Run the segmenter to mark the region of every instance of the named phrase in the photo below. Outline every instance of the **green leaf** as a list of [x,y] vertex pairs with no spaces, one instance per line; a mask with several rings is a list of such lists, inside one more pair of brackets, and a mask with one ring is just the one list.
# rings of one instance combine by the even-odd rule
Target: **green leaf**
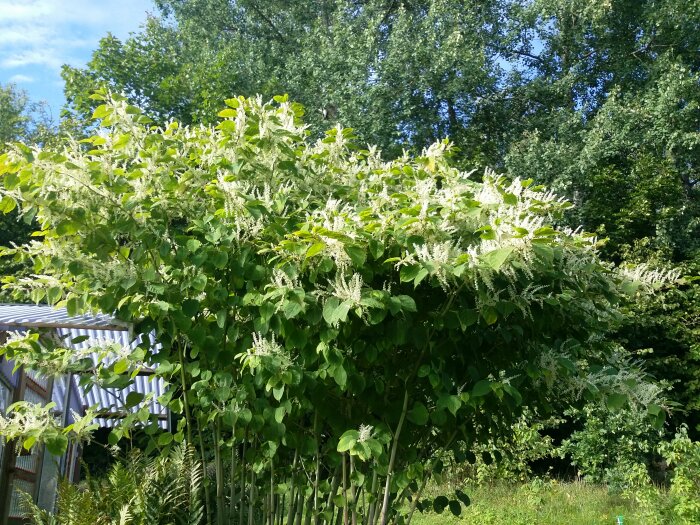
[[197,251],[202,245],[202,244],[199,240],[195,239],[189,239],[186,243],[187,250],[191,253],[193,253]]
[[359,439],[359,432],[356,430],[348,430],[340,437],[337,449],[338,452],[345,452],[352,449]]
[[100,119],[104,118],[108,116],[112,113],[112,110],[105,104],[103,104],[96,107],[92,115],[93,120],[94,119]]
[[444,496],[438,496],[433,502],[433,509],[436,513],[441,514],[447,506],[448,506],[449,502],[448,498]]
[[217,324],[220,328],[224,328],[226,321],[228,317],[228,313],[227,310],[219,310],[216,314],[216,318]]
[[401,305],[401,309],[405,312],[416,312],[417,310],[416,304],[414,299],[407,295],[398,295],[398,299]]
[[415,402],[411,410],[407,412],[406,417],[413,423],[420,426],[427,424],[429,417],[429,413],[427,409],[424,404],[420,402]]
[[118,444],[122,436],[120,431],[118,429],[114,429],[109,433],[108,438],[108,443],[113,446]]
[[413,280],[414,284],[414,288],[417,288],[424,278],[429,275],[429,271],[426,268],[422,267],[417,273]]
[[441,408],[446,408],[455,416],[462,404],[461,399],[456,395],[452,395],[446,394],[439,397],[437,403],[437,407],[443,409]]
[[159,437],[157,441],[158,445],[162,447],[165,446],[169,445],[173,440],[173,436],[172,434],[168,432],[163,432]]
[[454,516],[460,516],[461,514],[461,506],[459,501],[455,500],[451,500],[450,502],[449,500],[449,508],[451,512]]
[[498,313],[496,309],[487,305],[482,311],[481,314],[488,326],[489,325],[493,325],[498,319]]
[[310,246],[306,253],[305,258],[308,259],[320,253],[325,249],[326,245],[326,244],[322,242],[318,242]]
[[52,455],[56,456],[60,456],[64,454],[67,448],[68,444],[68,439],[64,434],[60,434],[51,437],[46,440],[46,448]]
[[421,378],[426,377],[428,376],[431,370],[431,366],[427,364],[424,364],[419,367],[417,374],[417,377]]
[[129,409],[139,404],[144,398],[144,394],[134,391],[128,393],[125,404],[125,408]]
[[113,370],[115,374],[121,374],[125,372],[129,369],[129,363],[127,359],[120,359],[114,363]]
[[467,328],[471,326],[477,322],[479,317],[478,312],[472,309],[462,309],[458,311],[457,310],[457,314],[460,325],[461,331],[466,331]]
[[14,199],[8,195],[4,195],[0,201],[0,212],[4,213],[8,213],[12,211],[16,207],[16,203]]
[[500,269],[514,249],[513,247],[502,247],[504,248],[499,248],[485,254],[482,254],[479,258],[495,271],[497,271]]
[[333,373],[333,377],[336,382],[343,390],[347,382],[347,373],[345,369],[342,365],[336,365]]
[[647,408],[647,412],[651,415],[656,416],[661,413],[663,412],[663,408],[657,404],[656,404],[651,403]]
[[195,316],[199,311],[199,307],[200,303],[195,299],[187,299],[182,302],[182,309],[183,313],[189,317]]
[[353,263],[354,266],[358,267],[362,267],[366,260],[366,251],[362,247],[354,245],[345,245],[344,248],[345,251],[348,255]]
[[65,220],[56,225],[56,233],[61,236],[72,235],[78,232],[78,225],[74,222],[70,220]]
[[470,506],[471,501],[470,500],[469,496],[461,490],[457,489],[455,492],[455,494],[458,500],[466,507]]
[[606,403],[609,409],[614,411],[619,410],[624,406],[627,401],[627,395],[620,393],[612,393],[607,395],[606,399]]
[[206,288],[207,280],[207,276],[203,274],[198,274],[192,279],[191,284],[192,288],[198,291],[202,291]]
[[351,305],[353,304],[348,300],[341,302],[337,297],[331,297],[325,303],[323,311],[323,318],[329,325],[334,326],[341,322],[345,321]]
[[491,382],[488,380],[479,380],[474,386],[472,390],[472,397],[481,397],[486,395],[490,393],[492,389],[491,388]]
[[413,265],[402,266],[399,273],[401,282],[408,282],[414,280],[418,274],[420,266],[415,264]]

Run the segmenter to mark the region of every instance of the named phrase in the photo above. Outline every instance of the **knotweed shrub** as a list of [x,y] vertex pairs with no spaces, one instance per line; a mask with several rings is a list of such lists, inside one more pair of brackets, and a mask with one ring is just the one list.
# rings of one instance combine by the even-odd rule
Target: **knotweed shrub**
[[[112,443],[129,436],[129,426],[142,425],[151,437],[148,453],[184,441],[196,445],[204,465],[214,473],[206,512],[220,523],[271,522],[287,512],[287,519],[330,523],[339,513],[361,523],[386,523],[427,507],[459,513],[469,499],[461,492],[426,501],[422,489],[439,465],[440,453],[510,432],[524,404],[545,415],[557,405],[603,396],[624,403],[626,397],[600,378],[617,373],[603,335],[618,322],[621,278],[597,258],[593,237],[554,226],[569,204],[527,180],[509,179],[487,170],[479,182],[449,165],[450,142],[435,143],[417,156],[385,161],[375,147],[359,148],[350,129],[333,128],[322,141],[309,142],[300,107],[280,96],[268,104],[259,99],[230,98],[217,127],[168,125],[159,129],[124,99],[102,93],[95,115],[102,125],[94,137],[44,152],[17,144],[0,158],[2,209],[37,219],[41,229],[36,241],[6,253],[33,260],[35,276],[8,281],[13,292],[80,312],[89,309],[111,313],[134,326],[135,335],[155,332],[160,350],[143,347],[128,355],[120,354],[86,381],[121,387],[131,381],[137,369],[147,364],[171,386],[160,399],[180,420],[171,432],[163,433],[149,415],[148,400],[132,395],[124,404],[130,415],[111,434]],[[37,346],[16,343],[7,356],[34,355]]]

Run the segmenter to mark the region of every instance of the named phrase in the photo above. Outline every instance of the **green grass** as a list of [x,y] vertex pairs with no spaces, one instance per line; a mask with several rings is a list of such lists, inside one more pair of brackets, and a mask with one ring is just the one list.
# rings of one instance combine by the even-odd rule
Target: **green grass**
[[478,525],[616,525],[616,516],[623,515],[625,525],[644,525],[644,520],[636,514],[632,504],[620,497],[609,493],[607,487],[576,482],[568,483],[551,481],[522,484],[497,484],[477,486],[469,486],[465,488],[471,499],[471,506],[462,509],[461,517],[454,517],[447,508],[442,514],[416,512],[410,525],[448,525],[453,524]]

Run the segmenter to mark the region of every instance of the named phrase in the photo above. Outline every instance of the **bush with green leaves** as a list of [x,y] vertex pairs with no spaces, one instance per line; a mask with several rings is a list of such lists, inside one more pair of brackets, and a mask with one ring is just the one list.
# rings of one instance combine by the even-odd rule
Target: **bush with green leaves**
[[664,432],[654,427],[641,411],[630,409],[612,411],[608,408],[595,404],[587,404],[583,409],[570,411],[569,415],[582,426],[563,441],[558,451],[561,456],[570,459],[572,465],[577,468],[578,475],[589,481],[608,484],[616,490],[624,487],[626,475],[631,466],[638,463],[649,466],[654,456],[656,448],[664,436]]
[[[0,190],[4,210],[35,218],[40,226],[38,240],[5,254],[33,261],[34,277],[6,280],[12,293],[66,307],[71,314],[91,309],[111,313],[134,326],[135,335],[154,332],[162,346],[156,353],[148,345],[115,359],[93,379],[103,386],[125,386],[146,363],[170,385],[161,399],[179,420],[171,432],[163,432],[136,396],[129,403],[132,414],[110,434],[112,444],[130,436],[130,426],[139,425],[150,438],[147,454],[183,442],[196,445],[203,465],[214,473],[206,495],[206,521],[238,523],[273,521],[331,523],[336,517],[368,524],[408,521],[418,507],[461,512],[462,492],[427,500],[422,491],[437,466],[440,453],[509,433],[525,404],[545,415],[560,406],[602,397],[626,402],[613,378],[619,371],[604,334],[618,323],[621,293],[636,286],[597,258],[594,237],[554,226],[569,204],[527,180],[509,180],[487,170],[480,183],[449,165],[450,143],[436,143],[418,156],[385,161],[375,147],[359,148],[350,129],[333,128],[322,141],[309,142],[300,107],[285,100],[229,99],[217,127],[169,125],[158,127],[122,98],[98,92],[100,129],[92,138],[44,151],[18,144],[0,157]],[[16,343],[5,355],[42,369],[35,346]]]
[[[581,407],[572,407],[566,410],[565,414],[577,428],[558,447],[559,456],[568,458],[578,470],[578,475],[590,481],[606,483],[616,490],[625,487],[625,479],[631,466],[637,464],[651,465],[658,446],[666,436],[661,424],[669,404],[664,393],[664,385],[648,382],[642,385],[634,378],[643,373],[622,349],[618,349],[617,357],[627,363],[623,371],[611,380],[618,382],[618,395],[608,396],[606,402],[590,402]],[[633,378],[634,389],[628,389],[628,378]]]
[[553,439],[544,432],[548,429],[555,428],[562,420],[555,417],[544,420],[525,407],[519,418],[513,422],[510,432],[490,436],[486,441],[473,443],[470,450],[455,452],[455,461],[450,475],[456,480],[479,484],[498,482],[526,482],[532,477],[532,466],[534,461],[547,459],[555,456],[557,452]]
[[672,440],[662,442],[656,450],[664,460],[670,474],[668,489],[660,488],[651,482],[646,466],[638,463],[629,469],[627,477],[628,488],[625,493],[628,498],[635,502],[645,514],[645,522],[652,524],[670,523],[682,525],[690,525],[700,522],[700,442],[691,440],[688,435],[687,427],[682,426]]

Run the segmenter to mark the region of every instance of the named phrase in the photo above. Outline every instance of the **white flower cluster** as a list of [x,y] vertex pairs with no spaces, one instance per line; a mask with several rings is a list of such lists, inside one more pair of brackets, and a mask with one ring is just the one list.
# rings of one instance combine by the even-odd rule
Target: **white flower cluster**
[[369,425],[361,424],[359,428],[359,435],[358,442],[363,443],[370,439],[373,433],[373,426]]
[[260,332],[253,332],[253,343],[249,353],[258,356],[271,356],[279,354],[282,352],[282,348],[277,342],[274,335],[274,333],[270,339],[265,338]]
[[14,409],[6,416],[0,415],[0,435],[8,441],[19,438],[23,436],[40,436],[58,427],[55,416],[52,412],[53,404],[46,405],[44,406],[25,401],[20,401],[14,405]]
[[361,302],[362,295],[363,279],[359,273],[354,273],[346,282],[344,272],[341,270],[336,273],[335,278],[330,287],[331,294],[342,301],[350,301],[353,305],[357,305]]
[[681,274],[679,270],[673,269],[652,268],[649,264],[644,263],[633,267],[626,266],[618,268],[618,273],[625,278],[636,283],[639,283],[649,288],[653,288],[670,283],[678,279]]
[[276,288],[281,289],[292,289],[297,288],[301,286],[299,280],[295,278],[290,277],[287,273],[282,270],[278,268],[274,268],[272,274],[272,283]]

